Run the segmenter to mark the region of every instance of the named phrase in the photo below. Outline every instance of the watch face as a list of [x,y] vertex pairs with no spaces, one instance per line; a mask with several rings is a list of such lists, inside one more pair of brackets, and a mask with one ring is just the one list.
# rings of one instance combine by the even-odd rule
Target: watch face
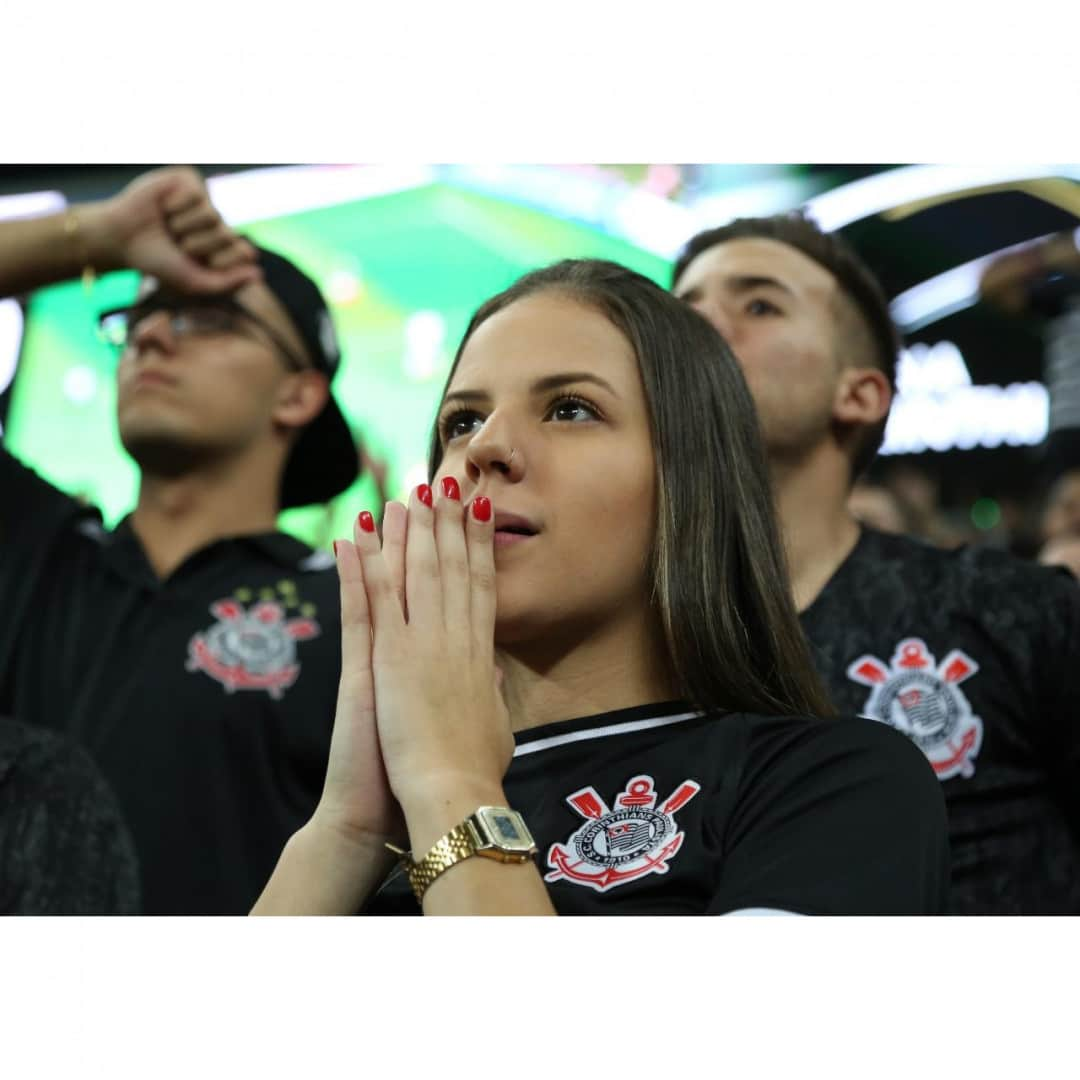
[[481,807],[476,815],[482,823],[490,839],[497,847],[507,850],[525,852],[531,851],[534,845],[532,838],[525,827],[520,815],[502,808],[492,807]]
[[520,835],[515,823],[508,815],[496,813],[491,815],[490,820],[494,827],[497,834],[501,839],[511,843],[521,840]]

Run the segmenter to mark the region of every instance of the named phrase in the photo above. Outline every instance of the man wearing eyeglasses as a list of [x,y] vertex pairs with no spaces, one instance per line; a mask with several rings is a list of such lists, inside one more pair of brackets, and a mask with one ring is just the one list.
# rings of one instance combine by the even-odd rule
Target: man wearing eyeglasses
[[11,295],[86,272],[131,267],[144,273],[135,305],[101,315],[101,332],[118,348],[117,417],[120,440],[140,469],[139,496],[133,512],[110,533],[91,512],[0,451],[0,713],[67,732],[87,746],[118,796],[138,848],[146,912],[239,913],[249,910],[288,836],[308,817],[322,788],[340,664],[338,593],[332,558],[275,529],[282,508],[326,501],[346,489],[358,475],[356,445],[329,388],[340,358],[328,309],[315,283],[284,257],[251,245],[222,223],[193,169],[163,169],[147,173],[111,199],[48,217],[0,224],[0,294]]

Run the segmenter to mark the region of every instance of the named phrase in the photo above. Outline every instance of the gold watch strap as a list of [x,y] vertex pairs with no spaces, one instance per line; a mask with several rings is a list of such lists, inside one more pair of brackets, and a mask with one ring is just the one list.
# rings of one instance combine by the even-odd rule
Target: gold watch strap
[[485,835],[486,825],[482,829],[480,816],[487,812],[514,813],[503,808],[481,807],[477,812],[455,827],[433,845],[423,858],[414,862],[411,854],[387,843],[387,849],[400,856],[417,901],[422,903],[423,896],[434,880],[453,865],[475,855],[483,855],[505,863],[519,863],[527,861],[536,854],[536,846],[520,818],[515,813],[529,847],[516,850],[504,848],[496,841],[493,845]]
[[408,864],[408,877],[418,902],[422,902],[423,895],[435,879],[446,870],[457,863],[476,854],[477,850],[467,824],[463,822],[452,829],[434,845],[421,860]]

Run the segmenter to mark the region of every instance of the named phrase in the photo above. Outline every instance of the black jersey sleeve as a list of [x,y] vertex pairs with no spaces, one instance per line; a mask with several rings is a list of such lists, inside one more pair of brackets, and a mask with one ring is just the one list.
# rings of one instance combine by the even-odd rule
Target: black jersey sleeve
[[16,598],[31,590],[33,579],[50,557],[49,548],[63,527],[80,516],[96,515],[96,511],[83,506],[24,465],[0,443],[0,608],[5,614],[5,622],[10,622],[10,615],[19,610],[15,605]]
[[18,553],[30,550],[56,529],[58,525],[81,509],[77,501],[65,494],[15,458],[4,446],[0,443],[0,549],[4,554],[4,564],[8,564],[8,552]]
[[0,621],[0,711],[12,709],[11,702],[4,697],[4,682],[16,636],[29,614],[38,581],[56,555],[54,542],[65,525],[80,516],[92,513],[22,464],[0,444],[0,612],[4,613]]
[[805,721],[774,719],[748,731],[738,788],[724,827],[724,860],[708,913],[721,914],[748,909],[771,909],[803,914],[932,914],[944,912],[948,896],[949,857],[945,809],[941,786],[924,756],[908,739],[882,724],[864,719]]
[[112,792],[84,751],[54,733],[0,718],[0,914],[134,914],[140,910],[138,869],[133,843]]

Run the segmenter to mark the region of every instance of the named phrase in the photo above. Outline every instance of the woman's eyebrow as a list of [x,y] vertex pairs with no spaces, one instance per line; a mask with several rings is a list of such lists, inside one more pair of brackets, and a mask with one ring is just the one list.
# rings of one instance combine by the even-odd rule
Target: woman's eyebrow
[[[617,391],[604,378],[589,372],[567,372],[542,377],[533,382],[530,389],[533,394],[548,392],[566,385],[583,382],[595,384],[606,390],[614,397],[619,397]],[[482,390],[465,389],[447,393],[443,400],[443,407],[450,403],[459,403],[474,404],[490,401],[490,394]]]
[[619,396],[611,384],[598,375],[588,372],[569,372],[544,377],[535,381],[532,386],[533,393],[549,391],[571,383],[586,382],[600,386],[615,397]]
[[461,390],[447,393],[444,397],[440,409],[451,403],[465,403],[470,404],[477,403],[481,403],[489,400],[490,395],[483,391],[475,390]]

